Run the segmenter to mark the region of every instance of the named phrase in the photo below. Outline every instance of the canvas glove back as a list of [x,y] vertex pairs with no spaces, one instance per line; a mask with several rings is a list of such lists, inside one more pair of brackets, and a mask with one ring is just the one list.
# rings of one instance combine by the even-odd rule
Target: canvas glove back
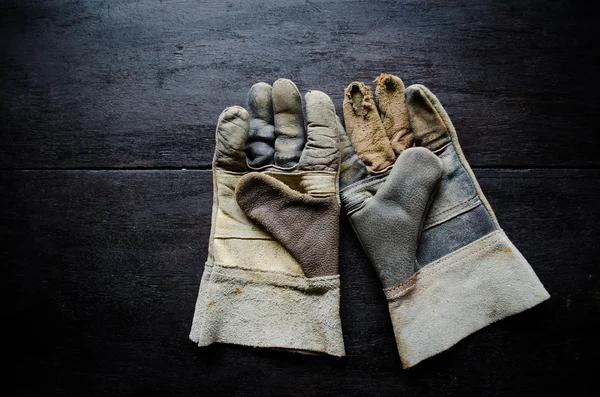
[[299,91],[291,80],[281,79],[272,84],[256,83],[249,92],[247,110],[237,106],[225,109],[219,118],[216,133],[216,145],[213,167],[214,202],[208,256],[199,291],[190,338],[200,346],[218,342],[341,356],[345,355],[339,312],[338,240],[339,228],[338,173],[340,159],[339,144],[339,126],[332,100],[319,90],[306,93],[306,124]]
[[344,115],[347,135],[342,133],[341,200],[356,233],[380,279],[386,295],[402,364],[406,368],[447,349],[465,337],[493,322],[535,306],[549,297],[530,265],[502,231],[494,214],[461,150],[455,130],[447,114],[435,96],[423,85],[414,85],[406,89],[398,77],[383,73],[376,81],[377,104],[370,88],[359,82],[351,83],[344,92]]

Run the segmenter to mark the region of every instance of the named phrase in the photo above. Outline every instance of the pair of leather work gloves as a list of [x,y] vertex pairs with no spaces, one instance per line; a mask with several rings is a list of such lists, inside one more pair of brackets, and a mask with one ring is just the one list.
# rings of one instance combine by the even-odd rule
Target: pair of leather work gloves
[[341,124],[331,99],[321,91],[309,91],[305,96],[305,113],[300,93],[292,81],[281,78],[272,85],[258,83],[249,90],[247,109],[236,106],[225,109],[218,120],[213,168],[214,197],[209,252],[200,287],[190,338],[202,347],[216,342],[345,356],[339,309],[338,249],[340,202],[383,285],[402,363],[405,369],[449,348],[462,339],[489,324],[532,307],[550,297],[531,267],[503,232],[462,151],[453,125],[438,99],[422,84],[405,88],[400,78],[384,73],[375,80],[377,103],[369,87],[354,81],[345,90],[343,108],[346,130]]

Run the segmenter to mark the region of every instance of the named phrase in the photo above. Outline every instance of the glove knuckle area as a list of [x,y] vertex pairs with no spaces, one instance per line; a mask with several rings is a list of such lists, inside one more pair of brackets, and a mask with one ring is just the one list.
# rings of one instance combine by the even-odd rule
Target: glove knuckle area
[[309,171],[291,172],[267,171],[264,173],[282,182],[292,189],[300,193],[317,197],[321,197],[335,195],[336,193],[337,174],[334,172],[327,172]]

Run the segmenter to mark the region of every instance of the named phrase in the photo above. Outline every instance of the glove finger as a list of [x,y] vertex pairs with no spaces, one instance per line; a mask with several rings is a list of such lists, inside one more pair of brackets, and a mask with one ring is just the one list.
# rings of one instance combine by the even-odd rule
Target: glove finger
[[383,171],[395,163],[395,155],[380,118],[370,88],[359,82],[352,82],[345,90],[345,96],[343,106],[343,110],[347,133],[357,154],[368,168],[372,172],[379,172]]
[[330,98],[324,93],[320,91],[310,91],[305,95],[307,128],[307,142],[301,155],[299,163],[299,169],[309,171],[331,171],[336,172],[339,165],[339,135],[337,123],[337,118],[334,106]]
[[340,139],[340,152],[341,157],[340,172],[340,188],[342,189],[350,185],[366,178],[369,176],[367,168],[365,165],[355,152],[350,140],[338,117],[337,119],[337,123]]
[[250,127],[246,150],[246,155],[250,166],[256,168],[268,165],[273,164],[275,150],[274,147],[275,137],[273,117],[272,96],[272,87],[268,84],[260,82],[252,86],[248,94],[247,102],[250,115]]
[[425,147],[433,151],[440,149],[452,141],[444,120],[448,115],[443,116],[438,113],[433,104],[437,99],[427,88],[421,85],[411,85],[406,91],[406,100],[410,122],[413,132],[413,137],[416,145]]
[[301,96],[295,84],[291,81],[287,79],[279,79],[273,85],[273,90],[272,94],[273,100],[274,124],[275,128],[275,165],[282,167],[292,167],[298,164],[300,157],[306,141],[306,136],[303,117]]
[[412,146],[413,139],[407,112],[405,94],[405,87],[402,81],[399,77],[388,74],[381,74],[375,81],[376,85],[376,95],[383,125],[394,151],[397,157],[403,151]]
[[222,112],[219,118],[216,131],[216,141],[214,161],[215,167],[233,171],[245,171],[247,167],[245,151],[245,145],[249,129],[249,123],[250,117],[248,113],[244,108],[238,106],[234,106],[226,109]]
[[279,241],[294,257],[300,263],[306,277],[330,276],[338,274],[339,207],[335,196],[323,197],[313,197],[307,194],[302,194],[292,189],[280,181],[268,175],[257,172],[253,172],[243,176],[239,181],[235,192],[237,203],[248,217],[259,224]]

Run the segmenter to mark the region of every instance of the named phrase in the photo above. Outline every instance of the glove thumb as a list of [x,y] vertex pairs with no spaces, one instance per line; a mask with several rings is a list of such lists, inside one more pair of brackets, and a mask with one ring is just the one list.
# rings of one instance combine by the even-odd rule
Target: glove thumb
[[362,245],[375,266],[384,288],[391,287],[412,276],[415,270],[415,261],[419,237],[429,204],[443,173],[442,161],[430,151],[424,148],[417,147],[405,150],[399,157],[386,180],[372,199],[367,200],[364,208],[352,214],[351,218]]
[[247,216],[261,226],[278,240],[299,262],[306,276],[310,277],[338,275],[339,206],[336,197],[315,197],[295,191],[282,182],[270,176],[256,172],[252,172],[240,178],[235,193],[237,203]]

